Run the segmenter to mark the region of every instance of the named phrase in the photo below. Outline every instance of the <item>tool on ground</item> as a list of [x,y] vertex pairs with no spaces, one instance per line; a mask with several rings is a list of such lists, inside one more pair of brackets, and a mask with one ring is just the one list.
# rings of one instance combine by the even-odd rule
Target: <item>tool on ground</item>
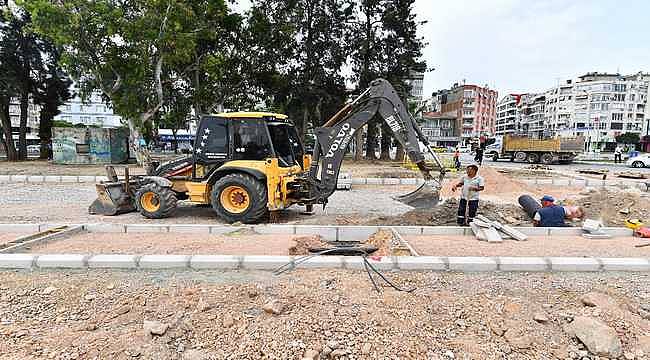
[[584,219],[582,228],[583,232],[583,237],[592,239],[596,239],[611,238],[611,235],[604,231],[604,226],[601,221],[590,219]]
[[625,222],[625,226],[630,229],[635,230],[636,230],[644,226],[644,223],[639,219],[626,219]]
[[308,213],[317,204],[324,206],[337,187],[341,167],[348,145],[357,133],[372,119],[381,117],[425,179],[424,183],[415,191],[396,199],[411,206],[431,208],[440,202],[439,190],[446,171],[439,158],[431,149],[428,141],[391,84],[384,79],[377,79],[358,97],[344,107],[322,126],[315,128],[315,143],[312,155],[306,154],[295,126],[282,114],[259,112],[236,112],[201,116],[192,155],[161,164],[154,162],[145,164],[147,175],[129,175],[127,167],[123,179],[117,176],[113,167],[106,167],[108,180],[97,184],[97,198],[88,209],[91,214],[115,215],[136,210],[146,217],[155,219],[169,216],[176,209],[178,199],[201,205],[211,205],[219,217],[229,222],[256,223],[268,219],[270,214],[295,205],[305,206]]

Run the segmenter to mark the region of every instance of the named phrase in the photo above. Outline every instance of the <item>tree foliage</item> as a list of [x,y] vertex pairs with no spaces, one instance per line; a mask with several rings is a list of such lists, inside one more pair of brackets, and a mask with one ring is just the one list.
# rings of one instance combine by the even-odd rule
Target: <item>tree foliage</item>
[[639,144],[640,142],[640,137],[638,133],[631,133],[627,132],[619,135],[615,137],[615,139],[617,143],[628,144]]

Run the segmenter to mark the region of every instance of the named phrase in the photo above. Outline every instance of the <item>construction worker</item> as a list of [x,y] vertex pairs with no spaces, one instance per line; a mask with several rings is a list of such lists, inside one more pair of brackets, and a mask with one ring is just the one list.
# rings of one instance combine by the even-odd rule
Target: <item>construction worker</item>
[[555,199],[549,195],[545,195],[540,199],[542,206],[536,213],[533,218],[533,222],[535,226],[544,227],[565,227],[566,225],[565,221],[566,213],[565,208],[561,206],[555,204]]
[[457,217],[457,221],[458,225],[465,226],[472,222],[477,213],[479,200],[479,192],[484,190],[484,180],[478,173],[479,168],[477,164],[471,164],[467,166],[466,171],[467,175],[452,187],[452,191],[456,191],[458,188],[462,188]]
[[454,165],[457,171],[460,171],[461,166],[460,157],[460,153],[458,145],[455,149],[453,157]]
[[617,146],[614,151],[614,159],[615,163],[622,163],[622,150],[620,146]]

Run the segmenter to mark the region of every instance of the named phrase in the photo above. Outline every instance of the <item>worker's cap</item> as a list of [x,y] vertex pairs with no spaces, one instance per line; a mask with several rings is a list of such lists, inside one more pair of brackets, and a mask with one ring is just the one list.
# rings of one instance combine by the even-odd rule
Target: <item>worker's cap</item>
[[479,167],[478,164],[473,162],[473,163],[468,164],[466,167],[468,168],[472,167],[476,169],[478,172]]
[[554,202],[555,200],[552,196],[548,195],[544,195],[541,199],[542,202],[548,201],[549,202]]

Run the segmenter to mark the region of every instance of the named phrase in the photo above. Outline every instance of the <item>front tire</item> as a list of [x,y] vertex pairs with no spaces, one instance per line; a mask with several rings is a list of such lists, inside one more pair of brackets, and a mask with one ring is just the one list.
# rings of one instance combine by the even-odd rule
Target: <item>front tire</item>
[[539,162],[539,155],[536,153],[530,153],[527,155],[527,159],[528,163],[534,164]]
[[168,217],[175,209],[177,205],[177,199],[175,193],[171,188],[163,187],[154,183],[146,184],[136,192],[136,206],[138,211],[144,216],[151,219],[158,219]]
[[265,184],[246,174],[238,173],[225,175],[215,183],[211,195],[211,202],[214,209],[218,216],[231,223],[237,222],[248,223],[257,223],[265,219],[268,215],[268,207],[267,209],[268,195]]
[[632,163],[632,167],[637,168],[641,168],[645,167],[644,163],[640,161],[635,161]]

